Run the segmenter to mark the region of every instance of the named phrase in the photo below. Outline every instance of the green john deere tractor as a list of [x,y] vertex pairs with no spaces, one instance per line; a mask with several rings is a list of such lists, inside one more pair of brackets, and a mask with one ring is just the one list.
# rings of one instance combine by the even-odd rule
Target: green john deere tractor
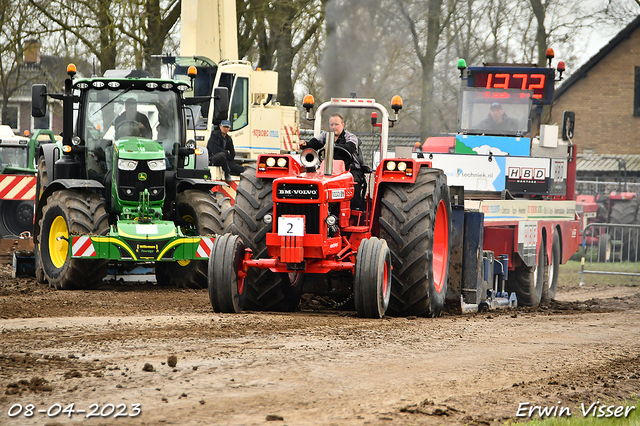
[[[226,183],[211,181],[206,149],[198,148],[193,140],[187,140],[188,130],[193,128],[200,116],[197,105],[204,100],[183,95],[192,86],[184,81],[153,78],[141,71],[107,71],[103,77],[74,80],[75,68],[70,64],[63,94],[49,94],[45,85],[34,85],[32,89],[32,116],[37,117],[46,114],[47,96],[63,102],[63,139],[59,143],[41,145],[38,154],[37,199],[35,214],[36,264],[37,279],[59,289],[87,288],[106,277],[108,263],[137,262],[154,262],[157,284],[171,284],[181,287],[199,288],[207,286],[207,262],[215,235],[223,233],[231,216],[229,199],[210,189]],[[223,87],[214,93],[217,99],[213,123],[227,117],[228,93]]]

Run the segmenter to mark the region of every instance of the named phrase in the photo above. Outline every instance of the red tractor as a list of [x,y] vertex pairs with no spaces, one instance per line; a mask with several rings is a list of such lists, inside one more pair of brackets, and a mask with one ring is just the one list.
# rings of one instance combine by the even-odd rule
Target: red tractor
[[[375,110],[382,116],[382,123],[373,123],[377,114],[372,114],[372,124],[380,128],[381,160],[373,173],[364,167],[370,189],[364,196],[366,207],[361,211],[350,208],[355,188],[353,176],[344,164],[349,157],[328,137],[322,153],[308,148],[301,153],[300,163],[292,155],[260,155],[257,161],[257,168],[248,168],[241,176],[237,191],[232,232],[216,239],[209,261],[208,282],[210,300],[215,311],[234,313],[243,310],[295,311],[303,292],[327,295],[335,300],[351,298],[360,317],[381,318],[388,312],[395,315],[438,316],[444,306],[449,272],[451,237],[451,203],[446,177],[441,170],[432,168],[430,161],[409,158],[386,158],[389,120],[388,111],[372,99],[332,99],[316,109],[314,135],[320,134],[322,112],[329,108],[366,108]],[[395,96],[392,105],[396,120],[403,101]],[[304,100],[308,118],[313,105],[313,98],[309,96]]]

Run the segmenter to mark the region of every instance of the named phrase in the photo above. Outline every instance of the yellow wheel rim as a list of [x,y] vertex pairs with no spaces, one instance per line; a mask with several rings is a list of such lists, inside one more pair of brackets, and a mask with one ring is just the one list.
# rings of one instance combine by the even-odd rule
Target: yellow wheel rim
[[65,219],[61,216],[57,216],[51,225],[49,235],[49,255],[53,265],[57,268],[61,268],[68,258],[69,248],[68,240],[69,236],[68,229]]
[[[190,215],[185,215],[181,218],[187,222],[191,224],[194,224],[195,222],[194,218]],[[182,267],[186,266],[192,261],[188,259],[186,260],[180,260],[176,262]],[[184,233],[186,230],[183,226],[180,230]]]

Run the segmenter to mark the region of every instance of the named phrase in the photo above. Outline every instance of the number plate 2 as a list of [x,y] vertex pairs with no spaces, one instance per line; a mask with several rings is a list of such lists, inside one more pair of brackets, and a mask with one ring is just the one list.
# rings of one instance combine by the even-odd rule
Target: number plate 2
[[305,235],[305,216],[300,216],[284,215],[278,218],[278,236],[292,236],[300,237]]

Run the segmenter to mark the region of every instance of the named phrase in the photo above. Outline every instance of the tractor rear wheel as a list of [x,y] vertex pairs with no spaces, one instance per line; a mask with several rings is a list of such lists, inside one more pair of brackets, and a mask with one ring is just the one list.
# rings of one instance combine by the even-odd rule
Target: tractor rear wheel
[[[187,223],[187,227],[195,230],[196,235],[205,236],[222,235],[232,220],[230,199],[221,193],[210,193],[199,190],[190,189],[178,194],[176,202],[179,216]],[[180,288],[207,288],[207,262],[203,260],[181,260],[174,262],[156,262],[156,279],[160,278],[159,284],[166,284],[165,279]],[[182,229],[184,234],[186,229]]]
[[547,273],[545,276],[544,286],[542,296],[542,303],[547,303],[555,299],[555,294],[556,296],[558,282],[561,253],[560,235],[557,230],[554,234],[551,255],[551,261],[547,266]]
[[380,238],[386,240],[391,253],[393,266],[392,277],[391,297],[388,313],[395,315],[411,315],[435,317],[439,316],[444,306],[448,279],[450,256],[451,203],[446,178],[442,170],[420,167],[415,184],[386,184],[382,190],[380,219]]
[[[614,202],[611,208],[610,219],[610,224],[633,224],[640,219],[637,214],[639,203],[637,199],[631,199],[629,200],[622,200]],[[614,240],[622,240],[621,254],[622,252],[622,260],[635,260],[636,256],[636,249],[640,249],[637,239],[637,231],[629,229],[614,229]]]
[[[231,229],[233,233],[240,236],[245,246],[252,250],[254,259],[268,258],[266,242],[266,235],[273,227],[272,223],[266,224],[263,220],[266,214],[273,214],[272,183],[274,179],[267,179],[257,178],[255,165],[249,165],[241,175],[237,190],[234,212],[234,221]],[[244,282],[246,294],[245,309],[250,310],[275,311],[296,311],[302,294],[303,278],[300,274],[283,274],[273,273],[268,269],[250,268]]]
[[51,195],[43,209],[43,214],[40,223],[40,234],[39,239],[41,264],[50,286],[60,289],[75,289],[86,288],[100,282],[107,273],[107,260],[99,260],[73,259],[69,256],[71,235],[104,235],[109,231],[108,215],[105,209],[105,202],[97,194],[86,191],[61,190]]
[[26,231],[33,232],[34,206],[34,202],[30,200],[0,200],[0,238],[19,238],[21,233]]
[[506,288],[509,293],[516,292],[519,307],[520,306],[538,307],[542,298],[545,282],[546,253],[544,241],[543,239],[538,250],[538,261],[536,266],[530,267],[526,267],[509,272],[508,279],[506,283]]
[[386,242],[375,237],[362,240],[357,253],[354,277],[354,302],[359,316],[366,318],[382,318],[388,308],[391,294],[391,255]]
[[236,235],[226,234],[216,238],[211,253],[208,263],[208,288],[210,301],[215,312],[228,313],[238,313],[243,309],[246,293],[244,290],[244,276],[239,276],[244,258],[245,248],[241,238]]

